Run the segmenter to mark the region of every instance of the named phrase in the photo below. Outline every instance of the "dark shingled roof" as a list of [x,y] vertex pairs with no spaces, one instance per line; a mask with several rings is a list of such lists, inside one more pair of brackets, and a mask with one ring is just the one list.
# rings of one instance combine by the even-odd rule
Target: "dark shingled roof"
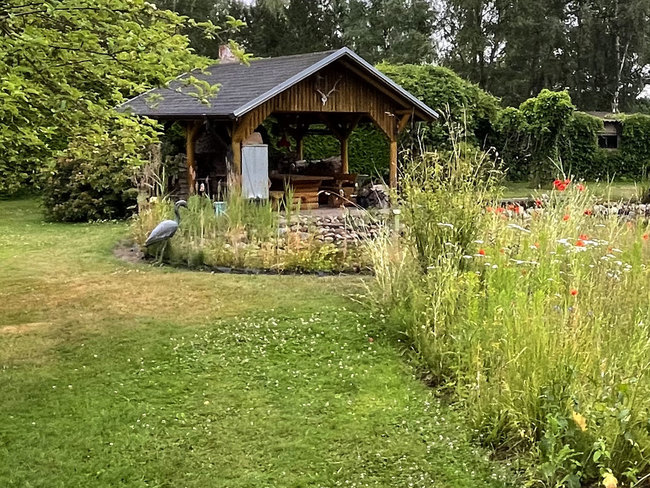
[[[352,61],[369,74],[431,118],[437,118],[438,114],[346,47],[338,50],[255,60],[251,61],[249,66],[237,63],[217,64],[207,68],[206,73],[196,70],[185,74],[170,82],[167,87],[150,90],[122,104],[120,108],[137,114],[154,118],[184,118],[208,116],[217,117],[239,117],[281,92],[335,61],[342,58]],[[182,80],[190,75],[213,84],[220,84],[219,92],[209,106],[182,91],[190,92],[195,89],[185,86]],[[147,101],[152,94],[159,100],[153,103]]]

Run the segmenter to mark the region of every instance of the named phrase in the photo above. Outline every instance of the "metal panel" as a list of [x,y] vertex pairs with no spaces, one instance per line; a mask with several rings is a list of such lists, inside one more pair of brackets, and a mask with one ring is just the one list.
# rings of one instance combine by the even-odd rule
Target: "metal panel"
[[242,190],[244,198],[255,199],[269,199],[268,168],[268,145],[258,145],[247,145],[242,147]]

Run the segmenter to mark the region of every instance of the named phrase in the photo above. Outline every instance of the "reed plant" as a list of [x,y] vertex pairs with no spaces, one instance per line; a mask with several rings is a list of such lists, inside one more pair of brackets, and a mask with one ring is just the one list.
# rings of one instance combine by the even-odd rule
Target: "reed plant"
[[525,468],[532,486],[554,487],[605,486],[641,486],[650,476],[650,230],[643,220],[624,221],[617,215],[594,215],[595,199],[585,186],[562,176],[547,195],[539,195],[535,209],[525,212],[519,206],[501,207],[494,203],[498,195],[498,182],[488,156],[457,150],[445,155],[429,155],[407,166],[400,203],[405,220],[404,237],[378,240],[372,251],[375,277],[370,296],[395,329],[402,333],[425,366],[428,379],[441,391],[452,396],[465,410],[481,441]]

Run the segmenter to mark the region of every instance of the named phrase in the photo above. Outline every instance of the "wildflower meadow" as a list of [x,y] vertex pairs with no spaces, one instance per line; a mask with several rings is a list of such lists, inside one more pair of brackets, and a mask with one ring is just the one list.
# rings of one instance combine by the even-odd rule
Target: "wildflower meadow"
[[597,202],[587,186],[566,176],[557,179],[548,192],[539,194],[530,210],[515,204],[503,207],[497,204],[499,173],[487,155],[455,151],[447,157],[429,155],[407,168],[400,200],[405,227],[402,238],[387,237],[374,246],[375,281],[368,290],[391,326],[405,337],[411,350],[422,363],[425,378],[465,409],[480,441],[511,460],[534,486],[554,487],[605,486],[641,486],[650,476],[648,453],[650,446],[650,417],[647,399],[650,394],[650,231],[646,220],[622,218],[613,212],[593,211]]

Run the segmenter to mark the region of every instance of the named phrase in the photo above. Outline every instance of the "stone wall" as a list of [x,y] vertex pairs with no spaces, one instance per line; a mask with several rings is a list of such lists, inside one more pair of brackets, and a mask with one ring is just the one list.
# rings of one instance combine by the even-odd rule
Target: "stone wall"
[[317,240],[327,243],[332,243],[336,245],[345,245],[353,243],[357,243],[361,240],[376,238],[386,224],[385,216],[356,215],[335,215],[320,216],[302,215],[292,217],[289,227],[284,217],[280,219],[280,233],[286,233],[288,227],[291,231],[301,233],[302,237],[306,239],[315,235]]

